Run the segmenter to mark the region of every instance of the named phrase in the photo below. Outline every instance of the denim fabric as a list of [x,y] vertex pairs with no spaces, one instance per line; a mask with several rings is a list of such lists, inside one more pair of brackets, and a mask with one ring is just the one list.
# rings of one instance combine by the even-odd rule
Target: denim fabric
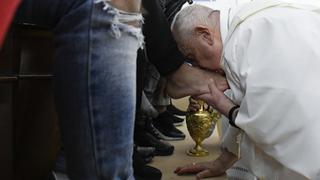
[[96,2],[92,0],[24,0],[17,15],[16,21],[21,22],[33,23],[53,29],[55,34],[55,86],[56,102],[62,138],[67,160],[68,176],[74,180],[102,180],[133,179],[132,160],[133,136],[133,127],[135,107],[136,71],[136,51],[141,46],[142,40],[141,29],[126,24],[126,22],[134,20],[141,20],[140,14],[126,13],[109,6],[106,1]]

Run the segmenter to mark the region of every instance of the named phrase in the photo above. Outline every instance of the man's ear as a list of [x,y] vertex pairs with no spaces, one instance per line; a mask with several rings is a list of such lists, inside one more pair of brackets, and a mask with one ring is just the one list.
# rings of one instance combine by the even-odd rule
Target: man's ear
[[209,45],[213,45],[213,39],[212,39],[210,30],[207,27],[203,26],[199,26],[195,27],[195,30],[194,30],[197,36],[201,36],[199,37],[206,41]]

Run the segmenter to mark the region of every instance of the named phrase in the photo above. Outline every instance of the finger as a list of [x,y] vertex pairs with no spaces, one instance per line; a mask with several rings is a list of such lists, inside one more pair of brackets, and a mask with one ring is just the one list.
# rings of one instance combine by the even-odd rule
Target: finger
[[[203,100],[207,103],[208,103],[211,98],[211,94],[200,94],[202,95],[198,95],[197,98]],[[211,105],[210,102],[209,104]]]
[[189,100],[190,104],[198,104],[198,102],[196,98],[197,97],[190,97]]
[[209,177],[213,177],[214,175],[210,170],[206,169],[206,170],[199,172],[196,176],[197,180],[198,180]]
[[217,88],[221,91],[223,92],[228,89],[230,88],[228,83],[226,82],[228,81],[224,81],[224,82],[217,84]]
[[209,86],[210,94],[213,94],[218,91],[218,89],[215,83],[211,83],[207,86]]
[[188,107],[188,112],[194,112],[198,111],[199,108],[192,107]]
[[188,165],[184,167],[183,167],[176,172],[176,173],[180,175],[188,173],[197,173],[204,170],[205,168],[204,166],[198,165]]
[[174,173],[178,173],[181,169],[183,167],[177,167],[174,172]]
[[199,102],[197,101],[192,101],[188,104],[191,106],[200,106]]
[[200,105],[197,101],[197,103],[193,102],[191,102],[190,101],[189,106],[198,107],[200,107]]
[[204,105],[204,109],[207,110],[209,110],[210,106],[206,103]]
[[194,104],[190,105],[190,107],[197,110],[198,109],[200,109],[200,105],[198,104]]
[[180,166],[175,169],[174,173],[178,173],[181,169],[194,165],[193,164],[189,165],[191,164],[188,165]]
[[218,90],[215,84],[216,83],[209,83],[208,86],[210,93],[207,93],[201,94],[197,96],[195,96],[195,98],[204,100],[205,101],[210,99],[212,95],[214,95],[217,91]]

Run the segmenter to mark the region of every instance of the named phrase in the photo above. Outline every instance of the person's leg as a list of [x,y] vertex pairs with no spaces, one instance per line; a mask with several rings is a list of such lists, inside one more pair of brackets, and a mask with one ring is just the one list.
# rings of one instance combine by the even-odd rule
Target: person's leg
[[[153,131],[148,131],[156,137],[160,139],[169,140],[181,140],[185,138],[184,134],[174,126],[175,119],[181,119],[170,114],[166,111],[166,106],[170,104],[170,100],[165,92],[165,79],[161,77],[160,73],[157,70],[154,65],[148,63],[147,70],[146,74],[147,74],[144,87],[144,91],[146,98],[147,102],[152,105],[152,109],[156,109],[157,113],[158,114],[152,113],[158,116],[154,117],[153,115],[153,120],[152,124],[153,124],[155,128],[148,128]],[[147,108],[143,108],[144,111],[148,112]]]
[[[74,179],[92,179],[91,174],[97,174],[97,179],[133,179],[132,172],[133,125],[135,108],[136,56],[136,52],[141,42],[140,32],[136,29],[127,25],[117,22],[119,15],[111,6],[103,11],[103,2],[92,6],[89,13],[91,17],[83,25],[87,31],[84,34],[81,27],[74,27],[68,23],[73,21],[82,14],[73,13],[65,17],[64,24],[59,24],[56,30],[57,34],[57,41],[60,46],[57,50],[57,66],[56,70],[57,82],[57,101],[60,113],[61,125],[62,132],[67,158],[67,164]],[[89,175],[86,178],[77,176],[78,174]],[[91,165],[92,169],[88,169],[88,161]],[[82,41],[88,42],[79,47]],[[79,163],[84,165],[79,169]],[[74,31],[73,28],[80,29]],[[65,56],[70,53],[70,57]]]
[[[142,99],[142,94],[144,86],[145,80],[146,71],[146,67],[147,63],[145,55],[145,49],[139,49],[137,55],[137,96],[136,107],[140,107]],[[138,108],[136,109],[138,109],[137,111],[140,109]]]
[[118,179],[133,179],[132,167],[133,125],[135,108],[136,68],[136,52],[142,41],[141,30],[125,23],[140,19],[140,14],[131,14],[121,13],[104,2],[96,3],[92,0],[63,0],[55,1],[33,0],[35,1],[25,0],[24,4],[31,4],[27,10],[33,9],[28,20],[37,19],[36,23],[40,22],[55,28],[55,83],[56,101],[61,133],[66,155],[69,178],[77,180]]

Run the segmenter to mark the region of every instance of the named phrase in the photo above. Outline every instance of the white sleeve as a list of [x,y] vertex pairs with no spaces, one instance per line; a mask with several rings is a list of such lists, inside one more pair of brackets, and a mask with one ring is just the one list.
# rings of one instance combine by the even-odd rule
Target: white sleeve
[[240,134],[241,130],[230,125],[229,124],[228,120],[226,117],[222,116],[221,122],[226,128],[222,135],[221,142],[221,147],[226,149],[234,154],[238,156],[239,144],[237,140],[238,135]]
[[[221,146],[222,148],[226,148],[229,152],[231,152],[236,155],[239,156],[238,152],[239,148],[239,143],[237,142],[237,138],[241,131],[241,130],[230,125],[229,122],[228,118],[222,115],[221,120],[220,118],[221,124]],[[225,95],[229,97],[233,94],[232,93],[230,90],[226,90],[228,91],[225,91]]]

